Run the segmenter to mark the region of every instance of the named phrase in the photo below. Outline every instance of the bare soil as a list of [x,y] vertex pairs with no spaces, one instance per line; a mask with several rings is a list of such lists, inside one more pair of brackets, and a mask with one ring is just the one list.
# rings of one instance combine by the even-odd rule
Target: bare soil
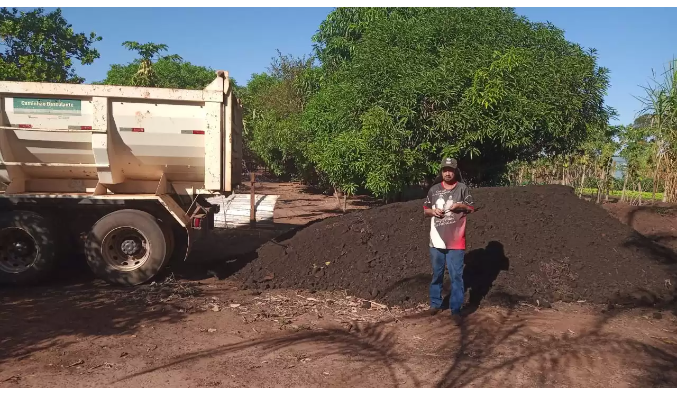
[[654,205],[632,206],[625,203],[609,203],[602,206],[621,222],[631,227],[654,242],[658,244],[674,251],[676,250],[677,237],[676,232],[676,204],[658,203]]
[[3,319],[0,340],[0,387],[441,387],[676,387],[676,316],[666,311],[659,320],[654,317],[656,312],[611,310],[601,314],[599,307],[582,304],[556,304],[549,310],[527,305],[484,308],[466,318],[461,327],[454,326],[444,313],[430,318],[421,308],[387,310],[377,305],[367,310],[362,301],[339,292],[267,291],[257,296],[229,282],[212,280],[196,285],[199,295],[183,294],[189,283],[164,286],[175,293],[157,297],[142,289],[130,293],[96,285],[34,290],[29,298],[26,291],[16,291],[2,298],[0,310]]
[[[81,262],[66,263],[61,277],[46,285],[27,288],[0,288],[0,387],[494,387],[676,387],[676,305],[671,309],[639,308],[583,303],[553,303],[549,309],[527,301],[510,301],[501,306],[487,304],[469,316],[461,326],[453,326],[445,312],[433,317],[425,314],[426,305],[387,308],[379,298],[368,302],[341,290],[313,292],[305,289],[244,290],[231,275],[257,257],[256,249],[293,227],[317,219],[339,215],[334,198],[306,191],[296,185],[268,184],[259,185],[257,189],[282,195],[275,215],[281,227],[273,231],[235,231],[217,234],[197,247],[187,264],[172,269],[155,283],[134,288],[114,288],[93,279]],[[348,203],[351,213],[373,205],[371,201],[358,199]]]

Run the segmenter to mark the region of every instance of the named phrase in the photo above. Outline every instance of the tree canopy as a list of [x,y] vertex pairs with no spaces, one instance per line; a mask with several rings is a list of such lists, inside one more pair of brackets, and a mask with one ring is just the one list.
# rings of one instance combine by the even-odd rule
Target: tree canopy
[[178,55],[159,56],[160,53],[169,50],[166,44],[128,42],[122,44],[127,48],[138,53],[140,57],[127,64],[112,64],[105,79],[97,84],[155,87],[187,89],[204,89],[215,77],[215,71],[211,68],[195,65],[185,61]]
[[[216,76],[215,71],[210,68],[196,65],[186,61],[168,57],[162,57],[152,64],[154,76],[154,82],[152,86],[166,88],[189,89],[204,89]],[[141,60],[136,60],[126,64],[113,64],[108,71],[105,79],[97,83],[100,84],[130,86],[142,86],[139,81],[135,80],[141,65]]]
[[[563,31],[548,23],[533,23],[510,8],[348,8],[337,8],[326,17],[313,37],[313,55],[299,58],[278,53],[266,72],[254,74],[245,87],[230,81],[244,105],[245,149],[247,156],[265,164],[274,173],[330,186],[339,192],[354,193],[363,188],[381,197],[393,197],[412,184],[430,183],[437,173],[441,156],[457,157],[468,182],[491,185],[524,180],[525,173],[531,173],[530,179],[574,181],[583,189],[595,178],[599,194],[613,182],[614,155],[627,156],[626,173],[629,184],[652,179],[654,191],[663,190],[675,199],[676,138],[676,73],[674,60],[660,77],[654,75],[641,100],[643,109],[632,126],[608,126],[616,112],[604,104],[609,70],[598,65],[596,51],[565,40]],[[102,38],[94,34],[75,33],[58,10],[46,14],[42,8],[29,12],[0,9],[0,37],[5,49],[0,55],[0,78],[5,80],[83,83],[73,68],[73,59],[89,65],[100,55],[92,46]],[[204,89],[215,77],[215,70],[185,61],[178,55],[165,55],[169,50],[166,44],[128,41],[121,44],[138,55],[132,63],[111,65],[103,84],[190,89]]]
[[302,128],[302,115],[307,101],[314,89],[313,79],[312,59],[296,58],[279,53],[270,66],[267,73],[254,74],[248,84],[241,90],[240,95],[245,106],[245,139],[247,147],[277,175],[292,175],[312,180],[313,168],[309,158],[307,146],[312,138],[307,131]]
[[[573,151],[597,130],[605,130],[612,111],[602,102],[608,85],[607,69],[598,66],[595,52],[566,41],[562,31],[550,24],[532,23],[516,14],[512,9],[479,8],[340,8],[329,14],[314,37],[316,58],[321,64],[317,68],[310,64],[305,67],[314,78],[302,109],[294,114],[301,119],[301,128],[292,139],[305,149],[304,157],[335,186],[351,193],[362,186],[379,195],[387,196],[436,173],[441,156],[457,156],[466,171],[465,175],[480,183],[493,183],[502,174],[506,163]],[[244,102],[262,112],[266,105]]]
[[92,64],[100,55],[93,45],[102,38],[93,33],[76,33],[63,17],[60,9],[45,14],[43,8],[37,8],[29,12],[20,12],[16,9],[10,9],[3,7],[0,11],[0,42],[4,46],[4,51],[0,53],[0,80],[66,83],[81,83],[85,80],[76,74],[73,68],[73,59],[80,61],[84,65]]

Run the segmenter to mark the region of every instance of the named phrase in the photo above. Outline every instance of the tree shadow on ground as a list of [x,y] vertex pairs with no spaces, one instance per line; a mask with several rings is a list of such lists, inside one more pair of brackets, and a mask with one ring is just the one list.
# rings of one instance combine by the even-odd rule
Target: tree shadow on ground
[[524,322],[516,318],[511,310],[492,321],[470,321],[461,326],[457,349],[451,349],[452,363],[438,382],[437,387],[460,387],[476,385],[491,386],[515,385],[517,374],[528,372],[532,385],[539,387],[576,384],[580,374],[583,378],[591,368],[597,367],[601,371],[608,360],[622,362],[625,367],[637,369],[640,373],[628,382],[632,387],[675,386],[676,357],[674,352],[614,334],[604,329],[620,312],[609,312],[601,316],[583,332],[566,332],[561,335],[542,336],[529,329]]
[[[335,356],[350,357],[350,364],[360,366],[341,380],[348,385],[359,385],[363,381],[370,381],[373,386],[375,377],[380,378],[382,387],[397,387],[403,384],[414,387],[451,387],[476,386],[489,387],[606,386],[606,382],[613,382],[613,376],[591,385],[591,371],[605,373],[610,365],[631,369],[632,377],[623,379],[632,387],[676,386],[676,359],[675,350],[655,346],[615,334],[612,323],[621,311],[608,312],[576,332],[564,332],[547,335],[528,325],[530,314],[513,307],[501,311],[484,313],[480,311],[467,318],[459,328],[444,316],[431,317],[423,313],[371,323],[355,323],[350,327],[305,331],[220,346],[183,355],[167,363],[119,379],[113,384],[176,367],[185,367],[207,360],[222,360],[230,355],[246,352],[263,355],[292,348],[314,351],[321,357]],[[427,345],[413,349],[411,344],[400,343],[397,325],[405,322],[420,324],[419,339],[427,341]],[[435,369],[442,370],[442,376],[420,378],[414,367],[429,368],[428,374],[433,374]]]
[[68,284],[59,286],[44,286],[0,289],[0,368],[5,361],[12,359],[23,359],[38,351],[55,348],[62,350],[74,343],[73,338],[63,339],[65,337],[80,337],[103,336],[131,334],[144,322],[163,323],[178,323],[187,315],[179,310],[183,298],[200,296],[202,291],[192,286],[171,280],[132,288],[112,287],[101,281],[73,284],[70,279]]
[[[83,253],[77,254],[69,251],[68,239],[64,238],[69,233],[53,233],[51,227],[37,234],[48,240],[50,235],[54,237],[59,268],[39,284],[30,287],[4,285],[0,287],[0,368],[6,360],[27,358],[39,350],[57,348],[62,349],[73,342],[73,337],[65,341],[64,337],[119,335],[134,329],[144,321],[165,322],[175,323],[185,316],[177,310],[163,310],[154,308],[160,299],[170,306],[183,295],[198,296],[201,291],[169,280],[163,283],[156,283],[134,288],[114,287],[95,279],[87,265]],[[58,225],[53,230],[59,230]]]
[[[660,232],[643,234],[637,231],[635,231],[624,244],[624,246],[639,249],[654,259],[663,263],[670,265],[675,268],[676,259],[677,259],[675,247],[670,247],[670,242],[675,242],[676,238],[675,232]],[[637,218],[643,214],[648,212],[666,216],[676,216],[676,209],[675,205],[655,205],[653,206],[639,206],[631,208],[626,215],[623,223],[629,226],[633,227]]]
[[675,267],[677,256],[676,251],[662,244],[663,239],[675,239],[676,235],[659,234],[655,235],[653,234],[643,235],[634,231],[631,236],[621,245],[626,248],[636,248],[646,255],[659,262],[668,265],[670,265],[673,270],[673,274],[675,277]]

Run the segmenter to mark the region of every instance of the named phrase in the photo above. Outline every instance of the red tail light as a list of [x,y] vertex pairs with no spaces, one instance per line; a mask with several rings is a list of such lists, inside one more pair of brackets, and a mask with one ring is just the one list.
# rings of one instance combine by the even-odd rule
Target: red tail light
[[144,132],[144,128],[132,128],[132,132]]
[[200,130],[194,130],[191,132],[195,135],[204,135],[205,133],[204,131]]
[[80,126],[80,129],[83,130],[92,130],[92,126]]
[[32,125],[30,124],[20,124],[19,123],[18,128],[32,128]]

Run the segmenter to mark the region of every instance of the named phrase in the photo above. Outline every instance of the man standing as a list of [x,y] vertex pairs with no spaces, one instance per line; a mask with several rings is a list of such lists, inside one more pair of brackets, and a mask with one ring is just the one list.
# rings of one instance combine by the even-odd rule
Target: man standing
[[445,158],[441,164],[442,182],[431,187],[424,203],[424,215],[431,217],[430,242],[429,241],[431,259],[433,270],[433,276],[430,286],[430,314],[436,314],[442,310],[442,284],[446,263],[451,281],[451,287],[450,308],[453,320],[459,325],[462,319],[460,311],[464,300],[463,267],[464,260],[465,240],[466,214],[474,212],[474,203],[467,186],[460,181],[460,173],[457,167],[457,161],[452,158]]

